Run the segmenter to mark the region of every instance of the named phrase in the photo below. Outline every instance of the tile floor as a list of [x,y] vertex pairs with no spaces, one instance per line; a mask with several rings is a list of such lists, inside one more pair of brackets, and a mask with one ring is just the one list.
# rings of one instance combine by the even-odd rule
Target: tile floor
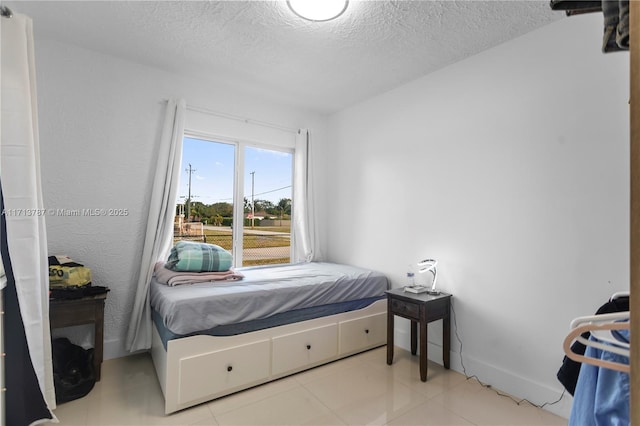
[[397,348],[393,366],[386,366],[386,351],[383,347],[345,359],[166,416],[162,413],[164,401],[150,356],[145,354],[105,361],[102,368],[102,379],[86,397],[60,405],[54,412],[62,425],[363,425],[505,425],[511,426],[566,425],[567,420],[525,403],[518,405],[456,372],[430,362],[427,382],[420,382],[418,360],[407,351]]

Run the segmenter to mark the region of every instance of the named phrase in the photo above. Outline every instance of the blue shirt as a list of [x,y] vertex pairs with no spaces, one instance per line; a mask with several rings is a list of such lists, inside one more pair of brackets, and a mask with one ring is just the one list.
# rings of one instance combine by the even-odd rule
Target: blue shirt
[[[580,370],[568,425],[573,426],[630,426],[629,408],[630,404],[629,397],[630,393],[629,374],[627,373],[583,363]],[[625,356],[592,347],[587,345],[585,356],[618,363],[629,364],[629,358]],[[629,330],[613,330],[612,334],[623,341],[629,342]]]

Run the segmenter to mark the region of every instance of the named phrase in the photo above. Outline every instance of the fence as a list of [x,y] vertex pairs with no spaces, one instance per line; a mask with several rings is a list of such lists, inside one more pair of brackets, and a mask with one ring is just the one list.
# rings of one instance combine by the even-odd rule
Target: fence
[[[255,230],[246,230],[243,239],[243,262],[242,266],[248,266],[289,263],[291,261],[290,254],[291,245],[290,240],[290,234],[286,233],[268,232],[262,232]],[[174,235],[174,242],[181,240],[198,240],[217,245],[233,253],[233,236],[230,230],[228,231],[204,229],[200,236],[195,233],[192,235]]]
[[204,225],[200,222],[184,222],[181,220],[177,220],[174,223],[174,241],[185,240],[198,241],[207,242],[206,236],[204,232]]

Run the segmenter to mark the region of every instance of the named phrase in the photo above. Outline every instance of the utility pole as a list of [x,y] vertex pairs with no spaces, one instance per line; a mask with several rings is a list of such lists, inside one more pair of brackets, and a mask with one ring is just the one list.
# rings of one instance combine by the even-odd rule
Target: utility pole
[[189,162],[189,168],[184,170],[189,173],[188,185],[188,189],[187,208],[187,214],[186,219],[188,223],[190,221],[191,213],[190,205],[191,203],[191,176],[196,170],[197,169],[193,169],[191,164]]
[[252,186],[251,205],[252,210],[251,223],[251,227],[253,230],[254,226],[255,207],[254,204],[254,183],[255,171],[249,173],[252,175]]

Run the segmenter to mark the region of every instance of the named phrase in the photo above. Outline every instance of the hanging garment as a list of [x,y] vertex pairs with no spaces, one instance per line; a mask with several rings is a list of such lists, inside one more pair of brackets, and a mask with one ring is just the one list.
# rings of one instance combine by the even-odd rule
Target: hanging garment
[[550,6],[552,10],[562,10],[571,11],[591,9],[596,10],[602,10],[602,1],[600,0],[560,0],[550,0]]
[[[575,390],[582,364],[565,356],[563,359],[562,364],[557,374],[557,378],[571,395],[574,395]],[[629,311],[629,296],[625,296],[613,299],[604,304],[597,310],[596,315],[611,313]],[[576,341],[571,348],[574,353],[585,354],[586,348],[584,344]],[[589,340],[589,333],[585,333],[581,336]]]
[[552,10],[564,10],[567,16],[571,16],[581,14],[599,12],[603,11],[602,10],[601,0],[591,1],[584,1],[562,0],[550,0],[550,6]]
[[592,13],[597,12],[602,12],[602,10],[601,5],[597,7],[590,8],[571,10],[566,10],[566,15],[569,16]]
[[602,9],[604,17],[604,30],[602,50],[605,53],[629,50],[629,5],[628,0],[602,0]]
[[604,18],[604,31],[602,47],[602,52],[605,53],[629,50],[629,0],[599,0],[595,1],[569,0],[550,0],[550,8],[553,10],[564,10],[568,16],[602,11]]
[[[568,424],[570,426],[595,426],[630,425],[629,399],[630,391],[629,374],[622,372],[589,364],[584,362],[580,371]],[[590,346],[586,350],[585,355],[594,358],[628,365],[630,358]],[[618,339],[627,343],[629,342],[629,330],[615,330],[611,333],[616,335]],[[589,340],[594,340],[593,335]]]
[[616,40],[617,45],[622,49],[627,50],[629,49],[629,4],[628,0],[619,2],[619,22],[617,27]]
[[[39,386],[37,377],[31,360],[17,294],[16,285],[8,249],[5,215],[0,215],[0,253],[7,284],[4,290],[4,315],[5,327],[4,332],[5,362],[5,379],[6,394],[5,398],[6,416],[6,424],[19,426],[54,418],[48,408]],[[0,211],[4,211],[4,204],[1,183],[0,186]],[[6,327],[8,323],[11,327]]]

